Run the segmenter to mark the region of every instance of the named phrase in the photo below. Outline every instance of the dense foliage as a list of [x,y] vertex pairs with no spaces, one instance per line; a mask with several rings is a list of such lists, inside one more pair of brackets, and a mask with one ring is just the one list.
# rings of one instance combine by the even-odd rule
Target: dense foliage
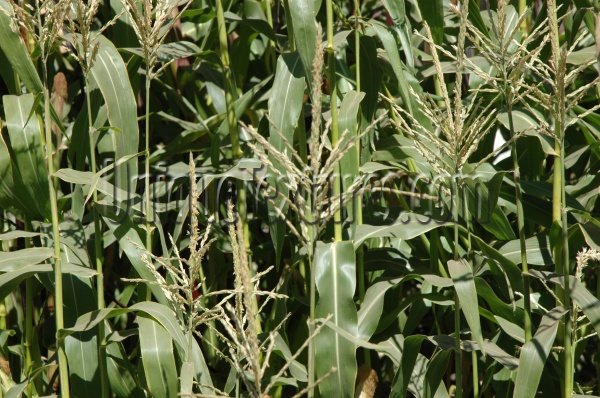
[[599,395],[600,259],[600,5],[598,0],[55,0],[0,0],[0,379],[2,396],[155,397],[195,396],[308,397],[558,397]]

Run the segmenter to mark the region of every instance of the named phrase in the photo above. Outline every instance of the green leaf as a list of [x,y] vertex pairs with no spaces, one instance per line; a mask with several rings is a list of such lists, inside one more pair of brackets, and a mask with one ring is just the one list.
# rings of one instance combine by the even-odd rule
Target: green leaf
[[50,209],[48,177],[41,137],[43,129],[37,115],[29,116],[34,109],[34,97],[31,93],[19,96],[3,96],[3,102],[5,110],[7,127],[10,138],[11,152],[13,163],[13,183],[19,180],[15,187],[16,195],[24,196],[35,205],[27,210],[31,218],[50,219]]
[[444,28],[444,13],[443,0],[418,0],[418,6],[424,21],[429,25],[434,43],[441,45],[443,40]]
[[10,272],[25,266],[37,264],[48,259],[54,255],[54,249],[48,248],[29,248],[11,252],[0,252],[0,272]]
[[[126,66],[122,58],[114,44],[104,36],[100,35],[97,40],[99,47],[91,72],[94,79],[103,95],[107,108],[109,123],[112,129],[112,136],[116,160],[137,153],[139,144],[139,130],[137,120],[137,103],[130,82]],[[115,184],[118,188],[132,192],[136,190],[137,179],[131,177],[137,177],[137,162],[132,161],[121,165],[115,169]]]
[[[527,263],[533,265],[544,265],[553,264],[553,260],[551,251],[549,237],[545,234],[539,234],[530,238],[526,239],[526,243]],[[521,259],[520,240],[514,240],[507,243],[500,248],[499,252],[509,260],[516,264],[521,264]]]
[[304,69],[305,76],[310,83],[311,80],[312,63],[315,56],[315,48],[317,29],[315,18],[315,8],[314,1],[308,0],[289,0],[289,7],[293,23],[294,35],[297,47]]
[[[358,332],[356,306],[354,302],[354,295],[356,284],[356,275],[354,249],[349,241],[328,243],[317,242],[315,254],[315,280],[319,298],[316,309],[316,317],[326,317],[331,314],[331,323],[355,337]],[[315,337],[316,367],[318,376],[322,377],[334,367],[338,370],[318,385],[322,396],[354,397],[354,385],[357,369],[357,364],[355,354],[356,346],[331,329],[324,329]]]
[[425,376],[424,391],[424,397],[432,397],[437,396],[437,392],[439,388],[445,388],[445,386],[441,383],[448,366],[448,363],[452,355],[452,351],[448,350],[441,350],[433,356],[429,362]]
[[[179,41],[177,42],[162,44],[157,52],[157,62],[163,63],[178,59],[187,58],[197,54],[201,52],[201,50],[197,45],[192,42],[184,41]],[[123,50],[143,58],[144,54],[142,48],[123,48]]]
[[18,230],[14,230],[4,233],[0,234],[0,241],[8,240],[12,240],[22,238],[26,238],[26,239],[42,235],[40,233],[25,231]]
[[543,316],[541,323],[534,337],[522,347],[519,362],[515,384],[514,395],[515,398],[532,398],[536,396],[538,386],[546,360],[551,351],[552,345],[555,339],[559,322],[563,315],[569,311],[562,307],[556,307]]
[[[54,272],[53,266],[49,264],[35,264],[21,267],[10,272],[0,275],[0,299],[3,299],[9,295],[21,282],[30,277],[43,273],[50,273]],[[83,277],[89,278],[95,276],[96,272],[88,268],[83,267],[67,263],[63,263],[62,266],[63,274],[74,274]]]
[[[576,278],[570,275],[569,279],[570,291],[570,296],[581,309],[590,321],[596,332],[600,333],[600,301]],[[534,270],[530,270],[530,274],[535,277],[545,281],[549,281],[558,285],[564,288],[564,277],[558,274]]]
[[448,260],[448,270],[453,280],[455,289],[459,299],[460,305],[469,326],[472,334],[480,347],[484,347],[480,321],[477,293],[472,270],[470,265],[464,258],[457,261],[453,260]]
[[107,344],[107,365],[108,377],[111,390],[118,398],[143,398],[145,395],[142,389],[138,387],[134,376],[136,373],[129,361],[125,359],[127,357],[122,346],[116,343]]
[[408,67],[410,70],[414,70],[414,59],[411,41],[411,26],[406,14],[405,4],[405,0],[383,0],[382,2],[389,13],[396,31],[400,39],[402,48],[406,58]]
[[145,301],[133,305],[127,308],[109,308],[93,311],[80,316],[74,326],[57,332],[57,337],[65,337],[73,333],[89,330],[105,319],[117,316],[131,312],[137,312],[146,314],[156,320],[161,326],[167,330],[180,349],[186,354],[188,350],[188,342],[185,337],[174,313],[168,306],[149,301]]
[[39,93],[43,91],[43,87],[42,82],[30,57],[22,37],[15,22],[15,18],[12,6],[4,0],[0,0],[0,47],[12,65],[14,71],[18,74],[28,91],[32,93]]
[[397,278],[399,279],[387,280],[374,283],[366,290],[363,303],[358,313],[358,337],[367,341],[369,340],[375,331],[383,310],[385,294],[389,289],[395,286],[403,280],[403,278]]
[[406,397],[407,390],[410,383],[412,373],[423,341],[427,340],[427,336],[421,335],[412,335],[405,338],[403,344],[401,363],[395,376],[392,386],[392,391],[389,398],[402,398]]
[[176,369],[172,339],[170,333],[152,318],[147,318],[142,315],[138,315],[137,321],[139,325],[140,347],[142,361],[148,390],[153,397],[162,398],[176,397],[179,391],[178,386],[178,378]]
[[[304,83],[301,60],[297,53],[292,54],[283,54],[278,58],[275,78],[269,103],[270,129],[269,142],[279,153],[286,153],[289,159],[292,153],[285,143],[293,144],[294,134],[303,106]],[[273,208],[275,206],[281,210],[284,216],[287,212],[287,206],[281,197],[276,197],[273,202],[268,204],[269,210],[270,232],[276,254],[276,264],[280,264],[282,250],[287,228],[284,221],[279,217]],[[284,183],[275,176],[270,176],[267,180],[270,185],[276,187],[277,191],[284,197],[288,197],[288,190]],[[269,158],[275,169],[285,175],[285,167],[276,158],[273,154],[269,153]]]
[[424,223],[418,218],[419,214],[409,213],[402,216],[396,221],[389,225],[378,226],[365,224],[357,226],[355,236],[353,236],[354,243],[354,247],[357,248],[367,239],[372,238],[379,238],[384,237],[397,238],[405,240],[411,239],[438,227],[453,225],[450,223],[441,223],[431,219],[429,223]]
[[[358,122],[357,117],[360,104],[365,97],[365,93],[349,90],[344,97],[340,107],[338,119],[338,128],[342,133],[341,138],[344,140],[339,144],[342,145],[358,135]],[[360,141],[355,141],[344,154],[340,162],[340,167],[342,187],[342,191],[346,192],[359,176],[360,170],[360,157],[359,153]],[[353,196],[353,201],[346,205],[348,221],[352,230],[357,224],[355,217],[355,206],[361,205],[358,197]],[[347,129],[348,133],[344,134]]]
[[122,210],[117,214],[112,204],[98,203],[97,206],[106,224],[119,243],[138,274],[142,279],[151,282],[147,284],[149,288],[160,303],[166,304],[167,300],[165,295],[161,288],[156,284],[156,278],[142,260],[142,255],[147,255],[144,249],[144,245],[138,231],[126,212]]

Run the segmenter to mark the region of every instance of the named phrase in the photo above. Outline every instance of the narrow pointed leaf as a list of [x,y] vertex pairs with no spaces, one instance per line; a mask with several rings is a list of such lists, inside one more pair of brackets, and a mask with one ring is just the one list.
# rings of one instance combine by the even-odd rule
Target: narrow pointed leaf
[[314,59],[317,28],[315,17],[315,5],[313,0],[289,0],[289,7],[293,23],[294,35],[296,43],[304,69],[305,75],[310,82],[311,77],[312,63]]
[[543,316],[541,323],[534,337],[522,347],[515,384],[514,395],[515,398],[531,398],[536,396],[543,369],[555,339],[559,322],[563,315],[569,311],[562,307],[556,307]]
[[[112,130],[115,158],[119,159],[125,156],[134,154],[138,152],[139,138],[139,129],[137,121],[137,103],[130,82],[126,66],[117,49],[112,42],[103,36],[98,36],[98,42],[99,46],[97,55],[91,71],[92,75],[104,98],[107,107],[109,124],[115,129]],[[135,192],[136,186],[136,179],[131,177],[137,176],[137,163],[132,161],[121,165],[115,170],[115,185],[119,188]]]
[[458,294],[461,309],[464,314],[473,336],[483,351],[484,346],[481,328],[477,293],[473,273],[470,265],[464,258],[457,261],[453,260],[448,260],[448,269],[453,281],[457,296]]
[[[277,68],[271,96],[269,100],[270,129],[269,142],[279,153],[286,153],[289,159],[291,156],[290,149],[286,147],[286,142],[293,145],[294,133],[303,107],[304,82],[301,60],[297,53],[281,55],[277,62]],[[286,226],[284,220],[283,222],[272,207],[277,206],[283,214],[287,214],[287,207],[282,198],[275,198],[273,204],[269,203],[270,231],[276,254],[276,264],[280,264],[282,248],[286,233]],[[288,193],[288,188],[274,177],[270,177],[267,182],[272,186],[276,186],[278,192],[285,197]],[[269,153],[269,159],[276,170],[286,175],[284,165],[280,164],[273,155]]]

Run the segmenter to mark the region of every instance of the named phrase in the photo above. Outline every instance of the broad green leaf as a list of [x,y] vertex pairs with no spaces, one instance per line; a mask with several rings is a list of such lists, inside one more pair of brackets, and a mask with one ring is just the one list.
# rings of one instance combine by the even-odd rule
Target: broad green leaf
[[383,0],[382,2],[389,13],[392,19],[393,24],[400,39],[402,49],[406,58],[409,70],[414,70],[414,59],[411,41],[411,26],[406,14],[405,4],[405,0]]
[[[11,293],[23,280],[41,273],[53,273],[54,269],[52,265],[48,264],[35,264],[33,265],[27,265],[14,270],[0,275],[0,299],[3,299]],[[96,272],[88,268],[83,267],[63,262],[62,267],[63,274],[72,274],[89,278],[95,276]]]
[[[270,81],[271,77],[267,77],[267,78],[255,85],[240,97],[234,101],[234,108],[236,120],[239,120],[250,105],[256,94]],[[223,139],[229,134],[229,126],[227,120],[223,119],[212,142],[211,151],[211,161],[216,170],[220,170],[221,166],[221,160],[220,153]]]
[[362,305],[358,313],[358,337],[367,341],[369,340],[375,331],[383,310],[385,294],[389,289],[395,286],[403,280],[403,278],[388,280],[373,283],[366,291]]
[[524,329],[517,325],[499,316],[494,315],[495,319],[497,320],[499,325],[502,329],[505,332],[516,340],[522,343],[525,343],[525,334]]
[[48,248],[28,248],[12,252],[0,252],[0,272],[10,272],[25,266],[37,264],[48,259],[54,255],[54,249]]
[[185,395],[183,396],[192,394],[193,383],[194,375],[194,367],[193,362],[184,362],[181,367],[180,377],[181,385],[180,390],[180,394]]
[[480,9],[480,4],[475,1],[469,1],[468,7],[469,11],[468,18],[479,31],[486,37],[490,38],[490,34],[488,29],[482,17]]
[[26,238],[26,239],[42,235],[41,234],[36,232],[23,231],[19,230],[14,230],[12,231],[0,234],[0,241],[7,240],[12,240],[22,238]]
[[176,397],[179,391],[178,386],[178,378],[176,368],[172,341],[172,337],[168,331],[152,318],[147,318],[142,315],[138,315],[137,320],[139,325],[140,347],[142,361],[148,390],[153,397],[162,398]]
[[4,0],[0,0],[0,47],[10,62],[15,72],[17,72],[23,83],[29,92],[34,93],[39,93],[43,91],[42,82],[30,57],[18,27],[15,22],[13,9],[11,5]]
[[[125,156],[134,154],[138,152],[139,138],[139,130],[137,120],[137,103],[130,82],[126,66],[117,49],[112,42],[103,36],[99,36],[97,40],[99,47],[91,73],[103,96],[106,103],[109,123],[113,129],[111,133],[113,141],[115,158],[119,159]],[[121,189],[135,192],[137,179],[131,177],[137,177],[137,162],[128,162],[117,167],[115,171],[115,185]]]
[[471,216],[475,218],[480,223],[482,227],[494,234],[495,237],[500,240],[510,240],[515,238],[514,232],[505,214],[497,205],[498,197],[504,176],[505,172],[498,172],[489,180],[484,182],[481,178],[473,179],[465,179],[462,184],[462,189],[466,191],[467,201],[467,207]]
[[146,265],[142,260],[142,255],[147,255],[144,249],[144,245],[139,233],[126,212],[120,209],[118,215],[115,211],[113,204],[99,203],[97,205],[102,216],[106,224],[119,243],[138,274],[143,279],[149,281],[148,286],[149,288],[160,303],[166,304],[167,300],[165,294],[162,290],[156,283],[156,278]]
[[[327,243],[317,242],[314,267],[316,287],[319,294],[319,298],[316,309],[316,317],[326,317],[331,314],[331,323],[346,331],[351,335],[356,336],[358,332],[357,323],[357,313],[354,301],[354,294],[356,286],[356,275],[354,249],[349,241]],[[324,329],[315,337],[316,367],[318,376],[322,377],[334,367],[338,370],[319,385],[319,390],[323,396],[353,397],[357,365],[355,353],[356,346],[331,329]]]
[[[269,142],[278,152],[287,154],[290,159],[291,151],[286,144],[293,145],[294,133],[303,107],[304,82],[301,59],[298,54],[282,54],[277,61],[277,68],[271,96],[268,103],[270,122],[270,129]],[[280,264],[282,250],[287,228],[284,221],[279,217],[273,208],[275,206],[279,208],[283,214],[287,214],[287,206],[282,198],[276,197],[273,204],[269,203],[269,211],[270,231],[276,254],[276,264]],[[273,176],[267,179],[269,184],[276,187],[277,191],[284,197],[288,197],[288,190],[283,181],[279,181]],[[276,170],[286,176],[285,166],[280,163],[273,154],[269,153],[269,159]]]
[[384,237],[397,238],[405,240],[411,239],[438,227],[453,225],[450,223],[441,223],[430,219],[428,223],[423,223],[418,214],[409,213],[402,216],[392,224],[388,225],[379,226],[363,224],[356,227],[356,232],[353,238],[354,242],[354,247],[357,248],[367,239],[372,238],[379,238]]
[[373,21],[371,24],[375,32],[380,39],[383,45],[398,82],[399,93],[409,113],[414,116],[417,120],[421,121],[423,118],[414,97],[410,91],[408,83],[404,75],[404,64],[401,60],[395,38],[388,27],[378,22]]
[[305,76],[310,83],[311,80],[312,65],[315,55],[315,48],[317,29],[315,18],[315,8],[314,1],[310,0],[289,0],[289,8],[293,23],[294,36],[296,44],[304,69]]
[[[162,44],[157,52],[157,62],[163,63],[178,59],[190,57],[201,52],[201,49],[194,43],[186,41],[179,41],[177,42]],[[124,50],[143,58],[144,56],[142,48],[124,48]]]
[[[526,240],[527,263],[534,265],[544,265],[553,264],[553,260],[548,236],[544,234],[545,235],[537,235],[527,239]],[[520,240],[514,240],[509,242],[500,248],[499,252],[509,260],[516,264],[521,264],[521,259]]]
[[[357,117],[360,104],[365,97],[365,93],[352,90],[345,95],[340,107],[338,121],[338,125],[342,140],[340,145],[355,137],[359,134]],[[340,162],[340,167],[342,187],[342,191],[346,192],[359,176],[360,170],[360,155],[359,153],[360,141],[355,141],[344,154]],[[358,220],[355,220],[355,207],[361,205],[360,199],[361,195],[357,197],[353,196],[353,201],[346,205],[348,221],[353,230],[356,225]]]
[[453,260],[448,260],[448,269],[454,283],[454,286],[459,299],[461,309],[464,314],[473,336],[478,343],[480,347],[484,347],[480,321],[477,293],[473,273],[470,265],[464,258],[457,261]]
[[42,126],[36,114],[30,115],[34,110],[34,94],[25,94],[20,96],[3,96],[3,102],[5,110],[7,127],[10,139],[11,153],[14,180],[20,179],[15,188],[15,195],[31,197],[35,207],[28,210],[30,214],[36,218],[41,216],[46,219],[50,219],[50,210],[48,178],[42,141]]
[[[590,321],[596,332],[600,333],[600,300],[593,295],[576,277],[569,276],[570,296],[581,309]],[[564,287],[564,276],[547,272],[543,272],[535,270],[531,270],[530,273],[533,276],[542,280],[549,281],[558,285]]]
[[559,321],[568,310],[562,307],[556,307],[543,316],[542,320],[534,337],[522,347],[519,362],[515,384],[514,395],[515,398],[530,398],[535,397],[538,390],[538,385],[543,371],[544,365],[547,359],[555,339]]
[[443,0],[418,0],[418,6],[424,21],[429,25],[434,43],[441,45],[443,40],[444,28],[444,13]]
[[402,398],[406,397],[407,390],[416,361],[423,341],[427,340],[427,336],[421,335],[412,335],[404,338],[401,363],[396,374],[392,386],[392,391],[389,398]]
[[74,326],[57,332],[57,336],[61,337],[65,337],[73,333],[85,331],[95,327],[99,323],[105,319],[117,316],[131,312],[138,312],[146,314],[154,319],[167,330],[180,349],[184,352],[188,352],[188,342],[184,335],[173,311],[167,306],[155,302],[145,301],[133,305],[127,308],[107,308],[90,312],[80,316]]
[[202,394],[209,395],[214,393],[213,384],[210,372],[208,367],[205,361],[204,356],[196,339],[193,339],[192,344],[192,359],[194,364],[195,378],[196,382],[200,383],[200,390]]
[[291,361],[291,364],[289,368],[290,372],[295,379],[300,382],[307,382],[308,378],[307,375],[307,369],[303,364],[292,358],[293,357],[292,353],[280,333],[275,333],[275,339],[274,352],[281,356],[287,361]]
[[425,374],[424,393],[425,398],[438,396],[437,392],[439,388],[446,388],[442,382],[445,373],[448,366],[448,363],[452,355],[452,351],[448,350],[441,350],[433,356],[429,362],[429,365]]
[[135,370],[129,361],[125,359],[127,357],[122,346],[116,343],[107,344],[107,364],[108,378],[111,390],[118,398],[141,398],[145,397],[143,390],[136,385],[135,374]]

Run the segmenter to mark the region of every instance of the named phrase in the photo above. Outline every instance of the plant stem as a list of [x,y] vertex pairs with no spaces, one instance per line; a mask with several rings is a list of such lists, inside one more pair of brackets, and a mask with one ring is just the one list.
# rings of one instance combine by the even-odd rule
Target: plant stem
[[[511,154],[513,161],[515,190],[517,213],[517,221],[520,245],[523,281],[524,311],[524,320],[525,342],[531,341],[532,333],[531,312],[530,289],[530,281],[528,273],[528,267],[526,246],[524,216],[520,178],[520,171],[518,161],[518,155],[517,151],[516,140],[513,140],[511,144]],[[508,118],[511,137],[515,136],[512,108],[512,96],[509,92],[508,97]]]
[[[28,374],[32,371],[33,360],[32,359],[32,348],[34,343],[33,338],[33,282],[32,278],[27,278],[26,281],[25,292],[26,296],[25,305],[25,349],[25,367]],[[34,392],[34,383],[28,383],[27,387],[28,395],[31,396]],[[25,238],[25,248],[30,248],[31,246],[29,238]],[[25,229],[26,231],[30,230],[28,220],[24,220]]]
[[[454,316],[455,338],[455,364],[456,386],[456,391],[455,398],[462,398],[462,352],[460,342],[461,321],[460,316],[460,302],[457,292],[455,292],[455,312]],[[453,228],[454,232],[454,244],[453,257],[456,262],[459,258],[459,232],[458,228],[459,218],[459,207],[460,203],[459,196],[459,188],[458,171],[456,171],[456,176],[453,181],[454,187],[454,195],[456,199],[456,202],[453,209],[453,216],[454,224]]]
[[563,391],[563,397],[571,398],[573,391],[573,376],[574,372],[573,361],[572,332],[572,322],[573,310],[570,299],[569,273],[568,234],[565,181],[565,167],[564,146],[566,119],[566,99],[565,86],[566,64],[565,48],[561,49],[559,39],[555,0],[548,0],[547,7],[550,30],[550,39],[552,51],[552,59],[555,71],[555,129],[554,133],[555,147],[559,157],[555,157],[553,182],[553,225],[559,225],[561,229],[561,240],[555,245],[554,252],[556,272],[563,275],[564,279],[563,296],[563,304],[570,310],[564,319],[563,326],[562,343],[564,347],[562,383]]
[[[97,208],[98,198],[97,191],[94,186],[92,195],[93,199],[94,229],[94,254],[97,276],[96,280],[97,296],[97,306],[99,310],[105,308],[104,291],[103,256],[102,228],[100,216]],[[109,397],[109,384],[107,375],[106,358],[105,325],[103,321],[98,324],[98,331],[100,367],[101,385],[101,396],[105,398]],[[86,73],[85,80],[85,88],[88,118],[90,151],[90,164],[92,173],[96,175],[97,169],[95,151],[95,137],[93,123],[91,104],[91,97],[89,89],[89,81]]]
[[[146,229],[146,249],[148,252],[152,252],[152,229],[151,222],[154,216],[152,212],[150,189],[150,110],[150,94],[152,67],[147,58],[146,63],[147,69],[145,83],[145,163],[145,205],[145,211],[146,215],[145,219]],[[151,296],[150,289],[147,289],[147,300],[150,300]]]
[[[54,167],[54,161],[51,128],[50,103],[50,97],[47,85],[44,85],[44,118],[46,145],[46,153],[48,172],[48,178],[52,219],[54,255],[55,259],[54,267],[55,289],[55,307],[56,329],[58,331],[64,328],[63,299],[63,291],[62,268],[60,242],[59,220],[56,191],[53,183]],[[58,338],[56,340],[60,381],[61,398],[70,398],[69,385],[69,376],[64,342],[64,338]]]
[[291,53],[292,52],[296,51],[296,46],[294,38],[293,25],[293,21],[291,15],[289,3],[289,0],[283,0],[284,10],[285,15],[286,19],[286,23],[288,39]]
[[[330,105],[332,122],[331,125],[331,143],[333,148],[337,143],[339,138],[338,123],[337,92],[337,88],[335,66],[335,53],[333,39],[333,23],[333,9],[332,0],[326,0],[327,22],[327,41],[328,63],[328,74],[330,97]],[[334,239],[337,241],[342,241],[342,231],[341,208],[338,208],[334,214]],[[333,186],[333,197],[339,197],[341,191],[340,166],[338,161],[335,166]]]

